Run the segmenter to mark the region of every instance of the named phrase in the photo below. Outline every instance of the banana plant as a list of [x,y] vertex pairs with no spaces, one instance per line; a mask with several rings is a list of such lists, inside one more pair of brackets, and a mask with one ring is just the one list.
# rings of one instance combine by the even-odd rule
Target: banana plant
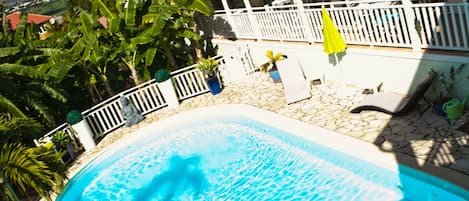
[[33,24],[26,24],[26,15],[22,15],[18,27],[13,33],[3,30],[0,35],[0,111],[11,115],[20,117],[31,116],[37,116],[48,124],[54,124],[53,112],[51,108],[47,106],[50,99],[63,103],[67,101],[61,90],[54,86],[53,75],[48,73],[51,68],[48,64],[47,58],[57,50],[52,47],[51,41],[46,40],[44,41],[40,40],[37,34],[38,30],[37,26]]
[[108,27],[106,29],[113,37],[118,45],[109,59],[113,60],[116,58],[122,61],[130,71],[131,77],[136,85],[140,84],[142,79],[146,80],[151,78],[148,67],[152,65],[156,54],[159,48],[167,47],[168,43],[163,40],[165,37],[169,38],[166,34],[169,22],[174,21],[182,10],[191,10],[209,15],[213,10],[210,1],[202,0],[183,0],[175,1],[153,0],[146,1],[128,0],[116,0],[112,6],[106,5],[102,0],[92,0],[93,7],[97,9],[98,13],[106,18]]
[[88,75],[88,86],[96,90],[95,82],[96,78],[103,82],[107,93],[111,96],[115,94],[114,93],[110,85],[107,73],[109,61],[108,56],[113,48],[112,40],[109,40],[108,32],[102,30],[103,28],[98,19],[98,16],[84,11],[82,11],[79,16],[79,25],[77,30],[72,30],[72,32],[78,32],[77,37],[73,45],[69,50],[64,52],[64,54],[75,62],[76,66],[80,66]]

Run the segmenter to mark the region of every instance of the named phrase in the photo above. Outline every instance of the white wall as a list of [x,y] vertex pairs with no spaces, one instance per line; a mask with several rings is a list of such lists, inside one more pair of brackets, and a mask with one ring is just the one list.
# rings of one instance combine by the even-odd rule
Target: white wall
[[[323,51],[323,46],[320,44],[298,44],[282,42],[229,41],[225,40],[214,40],[213,42],[219,46],[219,55],[224,55],[237,50],[237,46],[249,46],[255,64],[258,66],[266,62],[267,60],[264,54],[266,50],[280,51],[292,58],[297,58],[306,75],[310,80],[319,78],[323,76],[329,81],[338,81],[343,80],[349,85],[364,88],[368,88],[375,87],[378,83],[383,83],[382,90],[405,94],[414,89],[417,83],[424,79],[432,67],[438,71],[449,71],[452,65],[457,66],[462,63],[469,63],[469,57],[467,56],[458,56],[412,52],[412,50],[406,49],[365,48],[353,47],[348,48],[344,57],[338,66],[334,66],[329,63],[329,58]],[[462,98],[469,93],[469,74],[469,64],[468,64],[462,73],[455,89],[457,98]],[[426,95],[431,96],[431,89]]]

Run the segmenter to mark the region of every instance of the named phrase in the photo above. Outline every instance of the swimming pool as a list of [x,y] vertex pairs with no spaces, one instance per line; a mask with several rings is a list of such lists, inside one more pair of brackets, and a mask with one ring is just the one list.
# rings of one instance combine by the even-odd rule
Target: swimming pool
[[[223,200],[455,200],[464,200],[469,197],[469,193],[461,188],[444,181],[397,164],[393,167],[385,155],[379,155],[367,149],[369,145],[343,136],[248,106],[238,105],[225,105],[201,109],[180,114],[155,123],[132,134],[96,158],[72,178],[64,191],[57,200]],[[411,176],[418,174],[421,179],[432,181],[432,185]],[[360,149],[364,149],[366,155],[359,156]],[[333,147],[325,147],[323,143],[331,143]],[[348,150],[345,155],[341,150]]]

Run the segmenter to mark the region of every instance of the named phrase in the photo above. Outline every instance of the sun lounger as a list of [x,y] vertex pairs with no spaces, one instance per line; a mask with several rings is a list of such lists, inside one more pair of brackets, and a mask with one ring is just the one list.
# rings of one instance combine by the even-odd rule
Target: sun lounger
[[301,68],[296,58],[292,57],[277,63],[277,67],[281,78],[285,94],[287,104],[288,104],[312,97],[311,96],[310,89],[307,84],[305,77]]
[[430,86],[435,75],[430,73],[427,78],[417,85],[415,92],[406,96],[402,96],[397,94],[388,92],[376,94],[368,96],[361,102],[357,105],[353,107],[350,112],[353,113],[359,113],[365,110],[370,110],[382,112],[393,115],[400,115],[404,114],[416,105],[418,101],[422,98]]

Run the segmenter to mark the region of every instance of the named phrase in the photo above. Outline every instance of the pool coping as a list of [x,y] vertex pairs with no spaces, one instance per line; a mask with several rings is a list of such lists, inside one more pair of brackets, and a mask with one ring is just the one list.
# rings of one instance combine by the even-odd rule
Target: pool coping
[[[398,163],[402,164],[451,183],[466,190],[469,190],[469,176],[463,174],[447,168],[428,163],[421,159],[416,158],[397,152],[387,152],[370,143],[320,127],[316,126],[269,111],[245,104],[220,104],[184,111],[162,119],[151,124],[142,127],[117,141],[110,146],[98,152],[89,160],[87,164],[102,157],[106,157],[107,154],[113,154],[109,150],[128,145],[139,138],[135,136],[138,133],[156,132],[174,127],[175,122],[189,122],[199,118],[212,117],[218,115],[238,115],[252,119],[303,138],[348,154],[377,165],[396,172],[399,170]],[[87,165],[85,163],[75,170],[73,176],[81,171]]]

